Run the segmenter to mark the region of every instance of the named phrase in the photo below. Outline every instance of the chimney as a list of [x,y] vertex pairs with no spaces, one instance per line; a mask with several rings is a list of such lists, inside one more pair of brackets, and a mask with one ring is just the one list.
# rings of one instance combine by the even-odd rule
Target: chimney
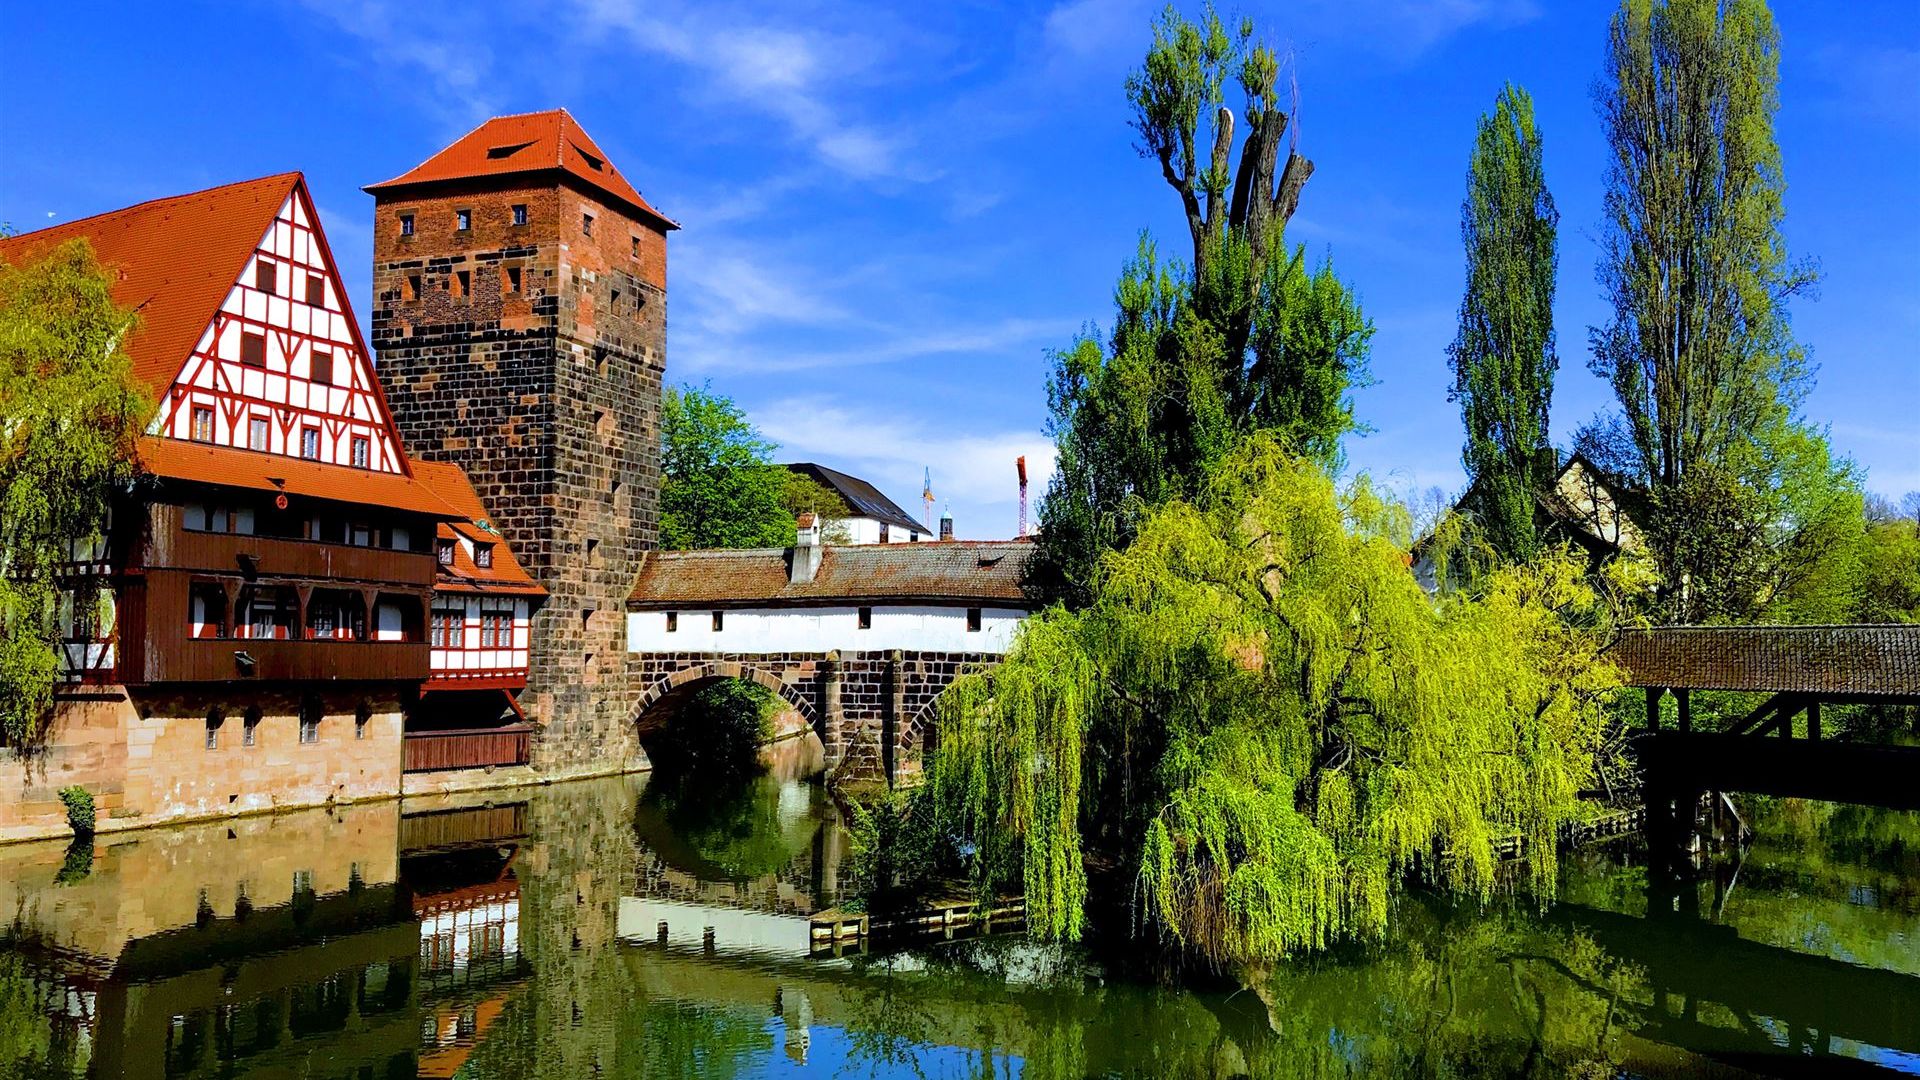
[[949,505],[943,508],[943,512],[939,522],[939,541],[950,541],[954,539],[954,524]]
[[821,531],[817,517],[811,512],[800,514],[797,520],[797,534],[790,565],[790,583],[799,584],[811,582],[817,574],[822,558]]

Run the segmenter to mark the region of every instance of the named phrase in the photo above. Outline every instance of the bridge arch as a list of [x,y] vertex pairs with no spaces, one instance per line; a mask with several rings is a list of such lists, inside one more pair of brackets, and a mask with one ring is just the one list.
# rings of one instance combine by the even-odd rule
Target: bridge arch
[[825,738],[822,722],[817,710],[805,693],[776,674],[754,664],[728,660],[706,660],[692,662],[656,680],[642,690],[629,719],[641,735],[657,731],[669,721],[676,709],[704,685],[727,679],[740,679],[754,683],[774,693],[784,704],[798,712],[817,737]]

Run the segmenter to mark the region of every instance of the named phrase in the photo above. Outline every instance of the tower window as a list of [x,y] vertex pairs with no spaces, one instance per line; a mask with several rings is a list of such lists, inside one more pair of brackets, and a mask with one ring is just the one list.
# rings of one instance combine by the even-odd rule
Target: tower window
[[470,209],[458,209],[456,212],[456,227],[458,231],[468,231],[471,227],[471,215],[472,213]]
[[407,301],[417,301],[421,294],[421,278],[418,274],[405,276],[402,293],[403,299]]
[[410,213],[403,213],[398,216],[400,228],[400,235],[404,237],[409,237],[414,235],[414,215]]
[[524,226],[528,224],[528,207],[523,204],[517,204],[512,206],[512,224],[516,226]]
[[194,406],[192,410],[191,437],[194,441],[211,442],[214,436],[214,413],[212,407],[202,406]]
[[587,561],[589,565],[598,565],[597,551],[600,541],[596,538],[588,538],[586,542],[585,551]]
[[462,270],[456,272],[453,283],[454,295],[460,298],[465,298],[470,295],[471,283],[471,276],[470,271]]
[[508,267],[506,271],[506,292],[517,295],[521,290],[522,284],[522,270],[518,267]]
[[582,213],[582,231],[584,235],[591,236],[594,219],[593,215],[589,213]]
[[272,293],[276,292],[277,277],[275,265],[263,259],[256,261],[256,288],[263,292]]
[[306,279],[306,301],[309,306],[322,308],[326,307],[326,285],[324,277],[314,274],[309,274]]
[[263,333],[244,332],[241,338],[240,359],[242,364],[254,367],[264,367],[266,362],[266,339]]
[[310,363],[311,381],[321,384],[331,384],[333,380],[333,357],[330,352],[316,349],[311,354]]
[[630,253],[632,258],[640,258],[640,239],[636,234],[630,237]]

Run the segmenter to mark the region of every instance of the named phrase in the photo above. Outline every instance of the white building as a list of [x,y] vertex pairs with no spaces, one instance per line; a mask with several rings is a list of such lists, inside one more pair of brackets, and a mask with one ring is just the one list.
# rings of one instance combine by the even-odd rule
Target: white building
[[868,481],[812,462],[786,464],[788,470],[814,480],[839,495],[852,511],[849,517],[828,517],[824,523],[828,535],[832,535],[837,527],[844,528],[846,536],[843,542],[857,545],[914,542],[931,539],[933,535],[927,525],[916,520]]

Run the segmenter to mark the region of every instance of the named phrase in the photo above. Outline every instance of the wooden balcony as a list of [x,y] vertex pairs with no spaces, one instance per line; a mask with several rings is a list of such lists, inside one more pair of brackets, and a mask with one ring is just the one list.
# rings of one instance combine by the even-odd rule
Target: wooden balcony
[[180,530],[157,534],[146,564],[151,569],[181,569],[223,574],[243,574],[263,580],[316,580],[332,583],[363,583],[424,589],[433,586],[437,564],[431,552],[415,552],[264,536]]
[[489,728],[407,732],[404,741],[403,772],[417,772],[522,765],[528,762],[530,727],[522,723]]
[[424,681],[429,675],[429,646],[424,642],[219,638],[189,638],[182,635],[145,652],[145,682],[208,681]]

